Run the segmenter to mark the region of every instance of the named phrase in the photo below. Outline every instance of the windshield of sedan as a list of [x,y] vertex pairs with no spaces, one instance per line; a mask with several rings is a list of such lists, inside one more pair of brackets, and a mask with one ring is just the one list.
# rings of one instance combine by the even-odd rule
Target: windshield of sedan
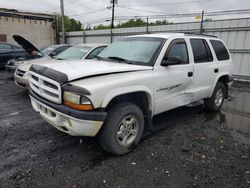
[[68,60],[81,59],[93,48],[88,47],[78,46],[75,46],[71,47],[54,57],[57,59],[64,60]]
[[113,43],[103,50],[98,56],[99,59],[108,60],[118,62],[122,62],[132,64],[143,65],[152,66],[154,62],[154,60],[162,45],[164,41],[165,40],[160,38],[142,37],[134,37],[130,38],[126,38],[119,41]]

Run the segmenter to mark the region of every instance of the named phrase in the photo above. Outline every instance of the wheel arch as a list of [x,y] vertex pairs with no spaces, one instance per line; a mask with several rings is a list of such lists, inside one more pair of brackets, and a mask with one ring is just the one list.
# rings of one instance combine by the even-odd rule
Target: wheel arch
[[154,105],[153,104],[153,95],[150,90],[149,88],[142,86],[143,87],[137,86],[132,86],[134,87],[126,88],[121,88],[110,91],[106,96],[102,104],[102,108],[104,108],[108,110],[115,102],[133,102],[139,106],[141,109],[142,107],[143,112],[150,111],[152,112],[153,110]]
[[[228,98],[228,92],[229,88],[228,84],[230,81],[230,75],[228,74],[223,74],[219,76],[218,77],[216,81],[213,86],[214,89],[215,87],[218,82],[222,82],[224,85],[226,90],[225,97],[226,98]],[[212,92],[210,96],[212,96],[213,92],[212,90]]]

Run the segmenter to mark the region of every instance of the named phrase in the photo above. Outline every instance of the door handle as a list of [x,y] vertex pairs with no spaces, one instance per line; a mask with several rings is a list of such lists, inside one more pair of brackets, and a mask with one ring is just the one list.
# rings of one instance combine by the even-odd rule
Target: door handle
[[219,71],[218,67],[217,69],[216,67],[214,70],[214,73],[218,73]]
[[193,76],[193,72],[188,72],[188,77],[192,77]]

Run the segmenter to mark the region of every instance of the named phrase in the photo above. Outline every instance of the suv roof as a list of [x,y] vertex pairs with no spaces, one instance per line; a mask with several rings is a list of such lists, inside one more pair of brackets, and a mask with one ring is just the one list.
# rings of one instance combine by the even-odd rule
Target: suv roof
[[205,37],[213,38],[217,38],[216,36],[204,34],[194,33],[176,33],[172,32],[174,33],[168,32],[170,33],[161,33],[149,34],[143,35],[129,36],[132,37],[139,37],[137,36],[141,37],[139,36],[144,37],[151,37],[162,38],[167,39],[172,36],[183,36],[181,37],[186,36]]

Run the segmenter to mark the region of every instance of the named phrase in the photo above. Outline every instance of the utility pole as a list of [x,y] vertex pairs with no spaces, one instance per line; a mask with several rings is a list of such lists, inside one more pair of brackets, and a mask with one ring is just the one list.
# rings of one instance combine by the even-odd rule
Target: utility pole
[[149,19],[147,15],[147,21],[146,30],[146,34],[149,34]]
[[114,27],[114,22],[115,8],[115,0],[111,0],[112,6],[112,14],[111,25],[111,29],[115,28]]
[[114,23],[115,9],[115,2],[116,4],[118,0],[111,0],[112,6],[112,12],[111,27],[111,34],[110,39],[112,44],[113,40],[113,31],[112,31],[114,27]]
[[204,18],[204,9],[202,12],[201,21],[200,34],[203,34],[203,30]]
[[61,19],[62,25],[61,23],[62,29],[62,39],[63,43],[66,43],[65,36],[65,32],[64,17],[64,0],[60,0],[61,14]]

